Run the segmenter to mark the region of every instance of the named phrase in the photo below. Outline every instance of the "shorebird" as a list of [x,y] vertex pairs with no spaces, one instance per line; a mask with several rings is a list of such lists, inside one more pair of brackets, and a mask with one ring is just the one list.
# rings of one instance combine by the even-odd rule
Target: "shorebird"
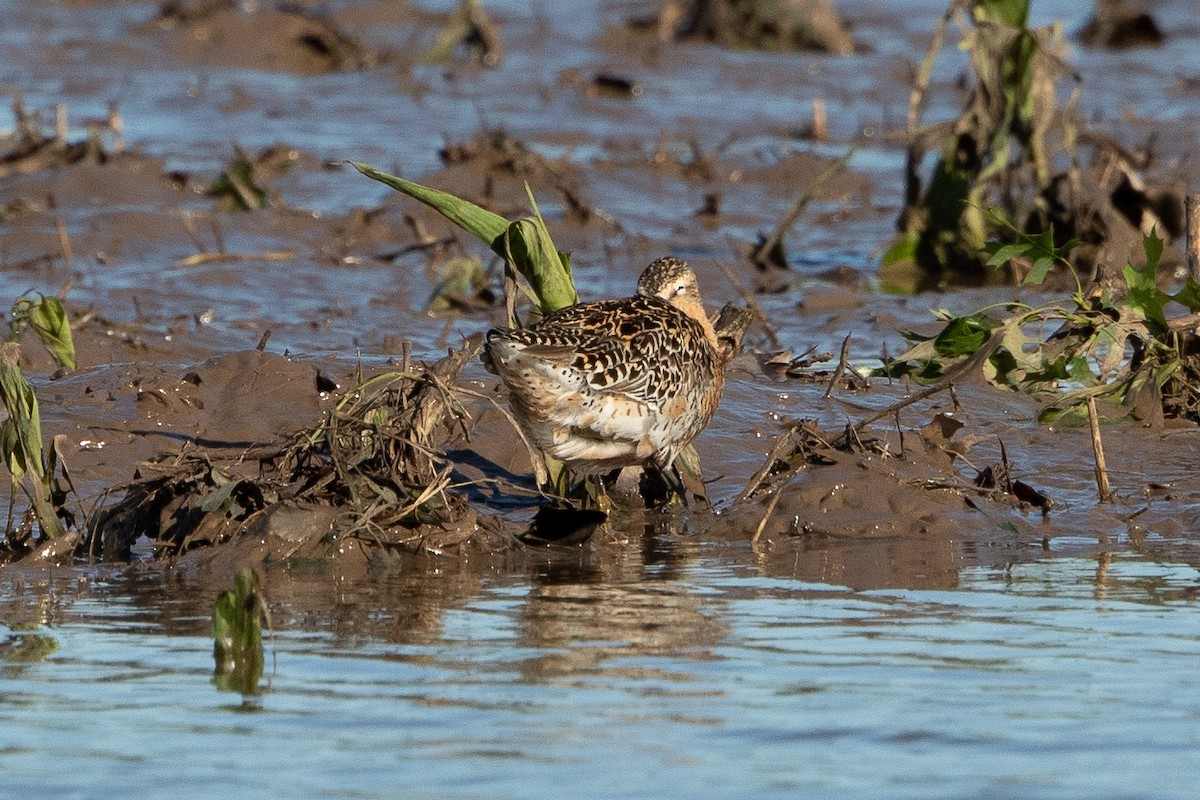
[[508,387],[513,414],[531,441],[545,453],[585,476],[596,476],[621,467],[653,463],[676,489],[682,488],[669,474],[677,454],[708,424],[722,394],[724,359],[714,328],[704,311],[696,276],[685,262],[670,257],[655,260],[641,274],[634,297],[582,303],[556,311],[528,328],[488,331],[483,361]]

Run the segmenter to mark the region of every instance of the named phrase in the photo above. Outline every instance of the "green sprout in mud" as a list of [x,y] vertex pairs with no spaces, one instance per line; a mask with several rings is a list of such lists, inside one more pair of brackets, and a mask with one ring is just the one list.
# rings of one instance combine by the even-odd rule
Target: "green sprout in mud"
[[59,365],[68,368],[76,367],[75,349],[67,316],[60,299],[41,296],[37,301],[26,298],[19,299],[13,304],[10,325],[10,341],[0,345],[0,401],[8,415],[0,425],[0,453],[10,474],[11,486],[9,512],[5,525],[5,543],[12,549],[17,531],[13,517],[18,490],[25,493],[44,537],[54,540],[67,532],[62,519],[71,517],[64,509],[66,494],[58,488],[56,477],[60,470],[66,479],[65,465],[61,465],[58,443],[50,447],[44,446],[37,395],[20,370],[21,347],[17,340],[25,326],[31,328]]
[[[907,352],[885,363],[879,374],[910,377],[921,382],[953,381],[978,368],[994,386],[1026,392],[1050,401],[1039,420],[1082,424],[1089,399],[1109,401],[1113,415],[1157,419],[1163,416],[1196,416],[1200,411],[1200,367],[1195,354],[1194,317],[1168,318],[1165,311],[1172,302],[1194,313],[1200,310],[1200,284],[1190,277],[1179,291],[1169,295],[1157,286],[1156,273],[1164,242],[1153,234],[1143,237],[1144,265],[1126,264],[1123,270],[1123,286],[1085,292],[1076,275],[1076,290],[1068,303],[1051,303],[1035,306],[1017,302],[999,303],[960,317],[944,310],[936,313],[945,324],[933,337],[903,331],[912,346]],[[992,243],[986,248],[989,266],[1000,267],[1018,258],[1032,264],[1024,283],[1039,285],[1053,266],[1060,263],[1074,275],[1067,258],[1074,241],[1055,248],[1052,231],[1033,235],[1016,232],[1016,243]],[[1008,224],[998,215],[991,216],[996,225]]]
[[18,299],[12,306],[10,324],[10,341],[17,341],[26,326],[30,328],[58,365],[70,369],[75,369],[77,365],[72,333],[67,315],[63,303],[58,298],[39,295],[39,299],[35,300],[24,297]]
[[[510,325],[517,326],[515,290],[519,290],[531,300],[538,315],[543,316],[579,302],[571,273],[570,254],[557,250],[528,184],[526,188],[533,216],[512,221],[451,194],[381,172],[365,164],[351,162],[359,172],[427,205],[481,241],[506,262],[506,303]],[[572,481],[564,465],[552,459],[546,458],[550,485],[560,494],[565,494]]]

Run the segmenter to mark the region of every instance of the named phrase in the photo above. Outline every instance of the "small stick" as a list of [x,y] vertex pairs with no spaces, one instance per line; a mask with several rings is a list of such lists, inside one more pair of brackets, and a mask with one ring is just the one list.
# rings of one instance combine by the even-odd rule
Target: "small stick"
[[812,117],[811,138],[815,141],[825,141],[828,137],[827,116],[825,102],[822,98],[814,98],[812,102]]
[[109,104],[108,125],[112,134],[112,149],[113,153],[121,153],[124,147],[123,132],[123,119],[115,102]]
[[1089,420],[1095,464],[1095,474],[1099,497],[1099,502],[1104,503],[1110,500],[1111,494],[1099,425],[1098,415],[1094,397],[1089,396],[1087,401]]
[[783,349],[774,327],[752,293],[745,289],[731,269],[725,262],[718,260],[717,264],[729,282],[744,300],[750,310],[762,325],[773,348],[778,349]]
[[196,248],[198,252],[203,253],[207,252],[207,247],[196,231],[193,219],[193,213],[189,210],[185,209],[181,211],[181,220],[186,232]]
[[827,399],[831,397],[837,382],[846,372],[852,333],[848,333],[842,344],[841,351],[838,363],[830,380],[823,396]]
[[759,246],[755,250],[755,256],[772,252],[780,243],[785,235],[803,214],[807,206],[830,178],[842,171],[856,152],[856,147],[851,146],[843,156],[830,164],[814,179],[805,192],[797,199],[789,210],[782,218],[771,235]]
[[751,540],[752,546],[757,544],[762,534],[782,495],[784,487],[780,486],[777,489],[762,517]]
[[956,9],[960,5],[960,0],[951,0],[939,23],[935,28],[934,37],[918,71],[910,96],[907,119],[907,131],[911,139],[915,133],[919,123],[921,109],[928,86],[934,62],[943,45],[945,34],[950,21]]
[[234,253],[222,252],[218,253],[204,252],[191,255],[176,262],[177,267],[188,267],[216,263],[237,263],[259,261],[283,261],[295,259],[299,256],[296,252],[285,251],[285,252],[245,253]]
[[268,341],[272,334],[272,329],[265,329],[256,346],[256,350],[261,352],[265,350]]
[[1186,250],[1189,272],[1193,280],[1200,282],[1200,194],[1190,193],[1185,196],[1186,244]]
[[788,457],[785,453],[790,445],[796,444],[795,435],[795,425],[785,433],[778,437],[759,470],[753,475],[735,501],[735,504],[743,502],[761,487],[770,473],[776,461],[784,460]]
[[68,111],[65,104],[60,103],[55,105],[55,137],[57,142],[65,142],[68,135]]
[[56,219],[57,230],[60,243],[60,248],[69,268],[73,269],[73,249],[68,232],[61,217]]
[[[1001,336],[994,331],[989,340],[984,345],[965,361],[954,367],[935,384],[867,417],[851,426],[854,431],[860,431],[875,421],[891,415],[897,411],[940,392],[948,390],[954,398],[953,384],[962,376],[978,367],[995,352],[1001,341]],[[957,398],[954,407],[958,407]]]
[[226,249],[224,237],[221,230],[220,224],[216,216],[209,216],[210,225],[217,247],[217,252],[221,254],[226,253]]

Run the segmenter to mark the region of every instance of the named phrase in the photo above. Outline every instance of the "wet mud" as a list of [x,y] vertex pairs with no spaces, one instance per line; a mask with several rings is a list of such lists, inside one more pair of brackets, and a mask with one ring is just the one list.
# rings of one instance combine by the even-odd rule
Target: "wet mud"
[[[1038,298],[1026,287],[993,287],[899,298],[879,293],[873,271],[902,205],[903,113],[912,72],[934,18],[910,21],[888,45],[871,4],[838,3],[852,35],[832,48],[838,55],[754,53],[706,42],[668,40],[635,19],[640,3],[610,3],[575,27],[551,13],[497,8],[488,20],[503,37],[502,59],[468,38],[443,64],[422,61],[453,14],[406,3],[337,3],[326,14],[210,3],[0,4],[11,30],[41,31],[18,54],[12,32],[2,42],[17,60],[0,78],[14,103],[0,174],[0,271],[6,304],[27,290],[63,297],[71,314],[79,368],[60,371],[28,332],[22,338],[22,370],[37,390],[45,435],[62,436],[81,530],[156,471],[189,463],[257,482],[265,471],[261,453],[313,428],[360,378],[434,362],[503,319],[499,266],[483,249],[431,210],[381,190],[343,164],[357,159],[455,193],[512,219],[528,213],[528,183],[586,298],[627,295],[641,266],[664,253],[685,258],[698,270],[709,306],[751,298],[758,316],[729,372],[723,407],[697,442],[712,506],[621,512],[582,544],[523,541],[540,503],[530,455],[508,418],[497,382],[472,358],[452,377],[463,413],[448,415],[432,443],[462,512],[433,522],[406,523],[404,535],[356,528],[334,504],[282,501],[224,516],[201,537],[169,536],[171,547],[130,535],[110,560],[169,558],[173,568],[222,582],[247,561],[303,582],[306,569],[348,581],[380,571],[439,569],[455,576],[444,591],[468,593],[485,575],[545,565],[614,576],[674,538],[736,553],[771,574],[856,587],[951,587],[964,566],[1001,565],[1051,554],[1162,546],[1192,564],[1200,493],[1195,466],[1200,434],[1191,420],[1113,421],[1102,432],[1116,496],[1099,503],[1088,431],[1039,424],[1037,401],[969,380],[902,407],[919,386],[834,374],[844,337],[855,376],[904,348],[897,330],[931,325],[930,308],[966,311],[994,301]],[[1136,148],[1155,140],[1147,172],[1157,187],[1196,186],[1194,61],[1173,79],[1143,58],[1138,81],[1084,89],[1094,107],[1126,109],[1098,119],[1096,127]],[[781,232],[781,263],[759,267],[747,257],[806,192],[811,199],[799,223]],[[443,305],[449,262],[476,258],[485,280]],[[1168,44],[1200,39],[1194,23],[1169,2],[1161,13]],[[934,114],[958,106],[953,74],[937,75]],[[24,574],[72,558],[60,549],[7,567]],[[824,142],[813,138],[811,100],[819,96],[831,112]],[[94,536],[73,554],[77,562],[105,558]],[[817,181],[851,144],[860,149],[846,167]],[[545,38],[569,42],[573,57],[552,54]],[[169,504],[156,509],[159,532],[171,528]],[[67,109],[66,131],[56,132],[55,103]]]

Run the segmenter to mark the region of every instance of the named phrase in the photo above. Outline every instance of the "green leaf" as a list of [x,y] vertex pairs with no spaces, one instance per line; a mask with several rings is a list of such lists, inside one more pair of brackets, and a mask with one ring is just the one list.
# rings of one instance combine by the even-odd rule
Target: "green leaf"
[[1171,296],[1171,299],[1187,308],[1191,312],[1200,311],[1200,284],[1193,277],[1189,275],[1184,286],[1175,294]]
[[0,399],[8,412],[12,430],[5,438],[11,451],[5,453],[5,461],[10,464],[18,464],[23,471],[32,471],[39,479],[43,474],[43,448],[38,403],[32,388],[22,375],[19,365],[20,345],[14,342],[0,344]]
[[49,538],[57,538],[66,532],[51,499],[50,482],[52,475],[46,472],[38,403],[32,388],[22,375],[19,367],[20,345],[15,342],[0,343],[0,399],[9,415],[0,434],[4,460],[10,470],[14,482],[23,486],[26,473],[33,473],[27,492],[42,533]]
[[578,302],[571,275],[568,256],[556,249],[530,190],[526,186],[534,216],[511,223],[503,217],[449,193],[434,189],[384,173],[365,164],[349,162],[361,173],[426,204],[466,231],[481,240],[525,278],[533,289],[543,312],[547,313]]
[[1164,248],[1164,240],[1157,237],[1153,231],[1144,237],[1143,242],[1144,251],[1146,258],[1146,269],[1151,270],[1156,270]]
[[916,232],[906,232],[899,235],[882,257],[881,262],[884,266],[902,262],[916,261],[917,246],[920,238]]
[[1070,362],[1068,366],[1068,377],[1072,380],[1084,386],[1093,386],[1096,382],[1096,377],[1088,363],[1087,359],[1081,356],[1076,356]]
[[952,318],[934,340],[934,347],[937,354],[946,357],[952,357],[973,354],[989,339],[989,331],[997,326],[995,321],[985,315],[976,314],[970,316]]
[[240,507],[232,495],[243,482],[234,480],[230,480],[208,492],[199,505],[199,509],[206,514],[218,511],[235,517],[240,511]]
[[446,192],[438,190],[388,174],[362,163],[350,162],[352,166],[361,173],[425,204],[437,211],[464,230],[480,239],[501,257],[505,256],[502,239],[509,225],[508,219]]
[[577,296],[565,262],[553,245],[543,223],[538,218],[525,218],[512,223],[506,235],[507,252],[506,257],[530,283],[544,315],[578,302]]
[[991,254],[986,266],[995,267],[1005,264],[1014,258],[1025,254],[1031,245],[1021,242],[1002,245],[998,242],[989,242],[985,247],[985,251]]
[[1010,244],[1002,244],[997,241],[988,242],[983,250],[991,255],[986,264],[990,267],[1000,266],[1018,257],[1025,257],[1033,261],[1033,267],[1022,283],[1028,285],[1040,285],[1057,261],[1069,266],[1069,252],[1081,243],[1073,238],[1056,249],[1054,245],[1054,235],[1052,226],[1036,234],[1030,234],[1017,230],[1003,217],[995,212],[987,212],[988,217],[994,225],[1005,228],[1017,235],[1018,241]]
[[1040,285],[1045,279],[1050,270],[1054,264],[1054,258],[1047,256],[1043,256],[1035,260],[1032,268],[1022,281],[1023,285]]
[[971,8],[976,19],[998,21],[1002,22],[1013,27],[1024,28],[1027,23],[1030,0],[974,0]]
[[1016,360],[1011,352],[1004,348],[999,348],[983,363],[983,371],[986,379],[995,385],[1014,389],[1019,387],[1023,375],[1019,368]]
[[1088,412],[1086,406],[1077,402],[1071,404],[1049,407],[1039,413],[1037,419],[1039,423],[1048,424],[1056,423],[1063,427],[1078,428],[1088,424]]
[[1149,265],[1139,268],[1129,264],[1124,267],[1124,275],[1128,291],[1124,302],[1134,314],[1159,330],[1164,329],[1167,324],[1163,307],[1170,298],[1157,287],[1155,266]]
[[54,297],[42,297],[39,302],[31,304],[26,311],[28,320],[39,339],[59,365],[72,369],[76,368],[76,357],[71,328],[65,309],[60,300]]

